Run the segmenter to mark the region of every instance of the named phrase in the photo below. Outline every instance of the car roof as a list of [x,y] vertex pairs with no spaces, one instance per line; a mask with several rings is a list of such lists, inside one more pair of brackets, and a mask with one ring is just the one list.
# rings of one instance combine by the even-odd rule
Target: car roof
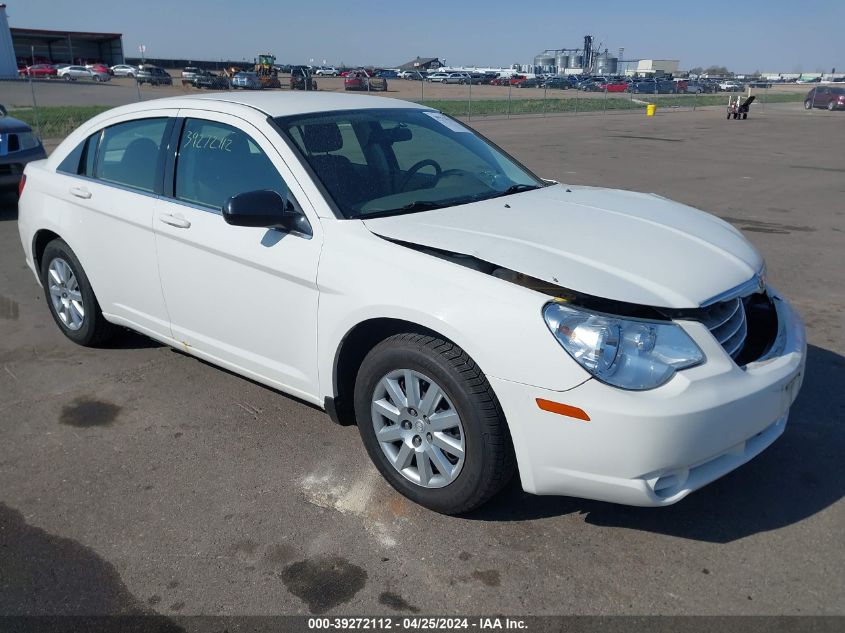
[[7,115],[8,116],[0,116],[0,133],[19,132],[31,132],[31,127],[23,121]]
[[125,105],[108,112],[112,115],[127,113],[141,113],[148,110],[163,108],[194,108],[207,109],[215,103],[249,107],[273,117],[347,110],[404,108],[431,109],[416,103],[387,97],[308,91],[273,92],[231,92],[163,98]]

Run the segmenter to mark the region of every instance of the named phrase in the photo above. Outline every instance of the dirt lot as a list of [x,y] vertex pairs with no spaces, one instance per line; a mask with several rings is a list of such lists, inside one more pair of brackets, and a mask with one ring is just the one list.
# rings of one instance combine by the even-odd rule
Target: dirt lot
[[678,113],[649,119],[634,115],[483,121],[473,125],[542,175],[566,182],[652,191],[716,213],[741,228],[767,258],[771,282],[796,304],[806,321],[810,346],[806,379],[784,437],[750,464],[667,509],[638,509],[568,498],[540,498],[524,495],[516,485],[479,512],[465,518],[447,518],[420,509],[394,494],[369,464],[354,428],[339,428],[313,408],[139,336],[128,335],[111,349],[78,349],[59,333],[23,260],[11,197],[0,211],[0,614],[138,612],[177,614],[381,613],[658,614],[845,614],[843,472],[845,400],[843,232],[845,228],[845,113],[805,112],[794,105],[760,112],[745,122],[726,122],[721,112]]

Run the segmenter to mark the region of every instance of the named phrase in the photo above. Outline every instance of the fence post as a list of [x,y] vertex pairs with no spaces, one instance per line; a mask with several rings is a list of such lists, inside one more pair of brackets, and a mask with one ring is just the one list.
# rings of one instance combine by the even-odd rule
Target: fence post
[[512,85],[509,79],[508,86],[508,99],[507,118],[511,117],[510,116],[511,108],[511,99]]
[[544,81],[543,106],[543,117],[547,116],[546,115],[547,95],[547,83],[548,79]]
[[32,99],[33,108],[35,117],[36,127],[38,131],[37,135],[43,142],[42,132],[40,122],[40,118],[35,94],[34,85],[32,79],[31,73],[28,73]]
[[421,96],[421,103],[424,102],[424,88],[425,78],[421,76],[420,76]]
[[575,103],[575,115],[577,115],[578,111],[578,104],[579,96],[577,88],[575,88],[576,92],[574,101]]
[[603,112],[605,114],[606,114],[607,106],[608,92],[607,85],[605,85],[604,93]]
[[468,115],[467,113],[468,120],[471,120],[471,116],[472,94],[472,86],[473,80],[471,75],[468,82],[469,86],[468,97]]
[[142,101],[142,98],[140,88],[140,83],[135,75],[134,80],[136,85],[136,89],[138,97],[138,102]]

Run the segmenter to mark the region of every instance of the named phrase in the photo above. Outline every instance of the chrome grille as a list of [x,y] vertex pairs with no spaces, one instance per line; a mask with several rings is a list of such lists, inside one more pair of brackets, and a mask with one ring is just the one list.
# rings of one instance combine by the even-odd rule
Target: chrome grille
[[736,359],[742,350],[747,334],[747,324],[745,307],[742,298],[732,299],[718,303],[708,308],[702,317],[702,321],[730,356]]

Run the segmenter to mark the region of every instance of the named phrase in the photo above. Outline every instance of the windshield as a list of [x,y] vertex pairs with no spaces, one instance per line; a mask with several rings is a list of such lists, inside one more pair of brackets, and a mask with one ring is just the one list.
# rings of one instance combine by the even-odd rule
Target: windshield
[[386,216],[452,206],[520,192],[545,186],[543,182],[497,148],[460,123],[436,111],[416,109],[367,109],[276,118],[276,123],[310,166],[314,174],[346,218]]

